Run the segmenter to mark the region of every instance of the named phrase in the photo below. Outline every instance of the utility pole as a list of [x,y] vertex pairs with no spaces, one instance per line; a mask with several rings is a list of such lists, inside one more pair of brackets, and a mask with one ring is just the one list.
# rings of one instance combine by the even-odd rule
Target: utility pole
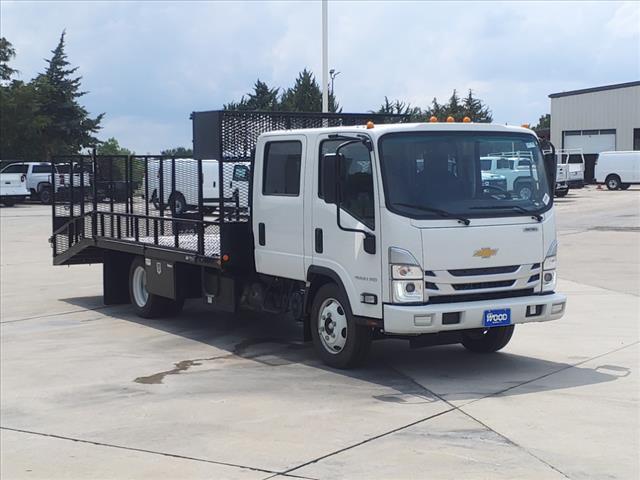
[[328,0],[322,0],[322,113],[328,113],[328,86],[329,82],[328,73]]

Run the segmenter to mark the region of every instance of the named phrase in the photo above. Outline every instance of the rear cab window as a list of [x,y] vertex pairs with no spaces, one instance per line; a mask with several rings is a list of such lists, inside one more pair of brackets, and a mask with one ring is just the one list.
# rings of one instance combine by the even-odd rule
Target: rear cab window
[[263,195],[292,196],[299,196],[300,192],[301,161],[302,157],[302,143],[297,140],[292,141],[270,141],[265,145],[265,149],[263,169],[263,182],[262,191]]

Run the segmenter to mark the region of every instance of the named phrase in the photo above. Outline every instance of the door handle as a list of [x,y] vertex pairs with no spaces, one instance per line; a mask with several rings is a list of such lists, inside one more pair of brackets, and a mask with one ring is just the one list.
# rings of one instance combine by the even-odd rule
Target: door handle
[[321,228],[316,228],[315,231],[315,252],[318,253],[323,253],[323,232]]
[[263,223],[259,223],[258,226],[258,241],[260,246],[265,246],[266,244],[265,231],[265,224]]

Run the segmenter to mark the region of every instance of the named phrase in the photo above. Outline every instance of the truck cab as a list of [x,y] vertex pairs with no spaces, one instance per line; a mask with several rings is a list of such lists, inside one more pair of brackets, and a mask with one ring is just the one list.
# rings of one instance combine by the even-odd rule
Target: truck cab
[[[406,338],[419,342],[460,343],[475,351],[495,351],[507,344],[516,324],[557,319],[564,314],[566,297],[555,292],[557,247],[553,201],[555,163],[543,155],[536,135],[529,129],[496,125],[435,123],[279,131],[261,135],[257,142],[253,188],[253,216],[255,268],[259,274],[298,280],[307,286],[309,327],[321,357],[332,366],[345,366],[357,361],[372,334]],[[509,165],[524,178],[529,189],[527,196],[514,191],[518,179],[512,179],[506,189],[483,183],[483,162],[508,157],[490,154],[511,149],[526,155],[527,169]]]

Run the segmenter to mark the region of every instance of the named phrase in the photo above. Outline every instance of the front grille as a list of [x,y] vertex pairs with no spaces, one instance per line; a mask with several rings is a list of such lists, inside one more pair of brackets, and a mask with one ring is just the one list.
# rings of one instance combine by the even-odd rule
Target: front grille
[[533,275],[529,278],[528,283],[535,282],[533,281],[538,281],[540,279],[540,275],[538,274],[534,274],[536,275]]
[[512,286],[515,282],[515,280],[503,280],[505,281],[481,282],[459,284],[452,284],[453,289],[458,291],[463,290],[473,290],[495,288],[499,288],[508,287]]
[[495,292],[466,294],[433,296],[429,297],[427,304],[435,304],[450,303],[474,301],[512,298],[534,295],[534,288],[529,288],[527,289],[522,289],[518,290]]
[[513,266],[489,267],[484,268],[464,269],[457,269],[448,271],[451,275],[456,277],[488,275],[497,274],[513,273],[513,272],[517,271],[520,266],[518,265],[511,265]]

